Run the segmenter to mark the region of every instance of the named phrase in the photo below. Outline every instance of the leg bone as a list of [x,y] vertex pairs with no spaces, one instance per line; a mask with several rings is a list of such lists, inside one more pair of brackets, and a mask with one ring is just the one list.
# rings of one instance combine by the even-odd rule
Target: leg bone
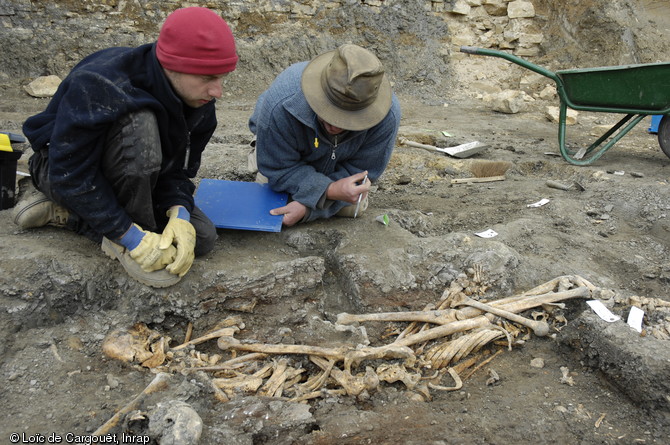
[[158,373],[146,388],[130,402],[122,408],[111,418],[95,431],[92,434],[92,436],[101,436],[107,434],[111,429],[115,427],[124,415],[137,408],[144,400],[148,395],[162,390],[166,388],[170,375],[166,373]]
[[472,299],[466,298],[458,304],[464,304],[507,319],[530,328],[538,336],[546,336],[549,332],[549,327],[545,320],[531,320],[514,313],[502,309],[496,308],[492,306]]

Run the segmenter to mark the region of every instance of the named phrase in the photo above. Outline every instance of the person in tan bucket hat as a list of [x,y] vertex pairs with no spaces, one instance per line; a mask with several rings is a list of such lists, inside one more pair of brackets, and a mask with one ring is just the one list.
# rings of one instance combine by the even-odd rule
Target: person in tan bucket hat
[[367,209],[367,197],[371,184],[379,179],[389,162],[400,123],[401,111],[398,99],[393,92],[383,65],[371,51],[353,44],[344,44],[334,50],[319,55],[310,61],[293,64],[281,73],[259,98],[249,122],[249,128],[256,137],[255,146],[249,157],[249,167],[256,175],[257,182],[267,182],[275,191],[288,192],[291,201],[285,206],[271,210],[272,214],[283,215],[283,224],[287,226],[333,216],[354,217]]

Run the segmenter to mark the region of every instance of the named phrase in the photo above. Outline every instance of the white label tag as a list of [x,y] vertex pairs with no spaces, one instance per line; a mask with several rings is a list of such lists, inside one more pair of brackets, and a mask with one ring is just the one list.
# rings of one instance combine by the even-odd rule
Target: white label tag
[[644,315],[644,311],[636,306],[632,306],[627,320],[627,324],[638,332],[642,332],[642,323]]
[[539,201],[535,203],[529,204],[526,206],[530,208],[535,208],[543,206],[550,202],[549,199],[544,198]]
[[487,230],[482,232],[476,233],[475,234],[480,237],[485,238],[492,238],[498,235],[498,233],[491,229],[487,229]]
[[587,303],[599,317],[605,321],[610,322],[614,322],[622,318],[614,314],[608,309],[604,305],[601,301],[597,300],[588,300]]

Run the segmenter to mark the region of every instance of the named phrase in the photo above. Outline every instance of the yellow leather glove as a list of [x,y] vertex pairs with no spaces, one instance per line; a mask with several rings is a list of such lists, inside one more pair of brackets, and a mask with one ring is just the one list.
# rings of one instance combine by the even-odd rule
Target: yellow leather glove
[[[173,263],[177,255],[177,250],[174,245],[170,245],[167,249],[159,249],[161,255],[157,261],[151,266],[148,269],[142,268],[148,272],[150,272],[163,269],[167,266]],[[154,235],[160,236],[159,235],[154,233]]]
[[167,249],[172,245],[176,246],[176,256],[173,262],[166,267],[167,272],[183,277],[191,267],[195,257],[194,253],[196,237],[195,227],[189,222],[190,214],[183,206],[173,206],[167,212],[169,220],[160,238],[159,249]]
[[150,272],[162,269],[173,262],[177,254],[175,246],[162,250],[159,247],[161,237],[157,233],[145,231],[138,224],[133,224],[125,234],[117,241],[127,248],[132,259],[136,261],[144,271]]

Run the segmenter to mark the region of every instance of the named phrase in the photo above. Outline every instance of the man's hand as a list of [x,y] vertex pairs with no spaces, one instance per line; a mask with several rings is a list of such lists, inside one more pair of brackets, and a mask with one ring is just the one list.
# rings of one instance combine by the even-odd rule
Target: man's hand
[[176,256],[173,262],[165,267],[168,272],[182,277],[186,274],[192,265],[195,256],[194,253],[196,237],[195,227],[189,222],[191,214],[182,206],[172,206],[167,213],[169,220],[160,238],[159,248],[164,250],[175,244],[176,248]]
[[291,226],[301,221],[304,217],[307,211],[306,206],[297,201],[292,201],[285,206],[277,208],[270,210],[270,215],[284,215],[283,218],[282,223],[287,226]]
[[144,271],[150,272],[162,269],[167,265],[173,262],[177,252],[175,247],[171,246],[167,249],[160,249],[159,247],[161,236],[156,233],[143,230],[138,224],[133,224],[117,242],[127,248],[132,259],[136,261]]
[[343,178],[330,184],[327,190],[326,195],[327,198],[333,200],[338,200],[354,204],[358,202],[359,195],[364,195],[361,197],[365,198],[372,184],[368,181],[361,184],[368,172],[364,171],[345,178]]

